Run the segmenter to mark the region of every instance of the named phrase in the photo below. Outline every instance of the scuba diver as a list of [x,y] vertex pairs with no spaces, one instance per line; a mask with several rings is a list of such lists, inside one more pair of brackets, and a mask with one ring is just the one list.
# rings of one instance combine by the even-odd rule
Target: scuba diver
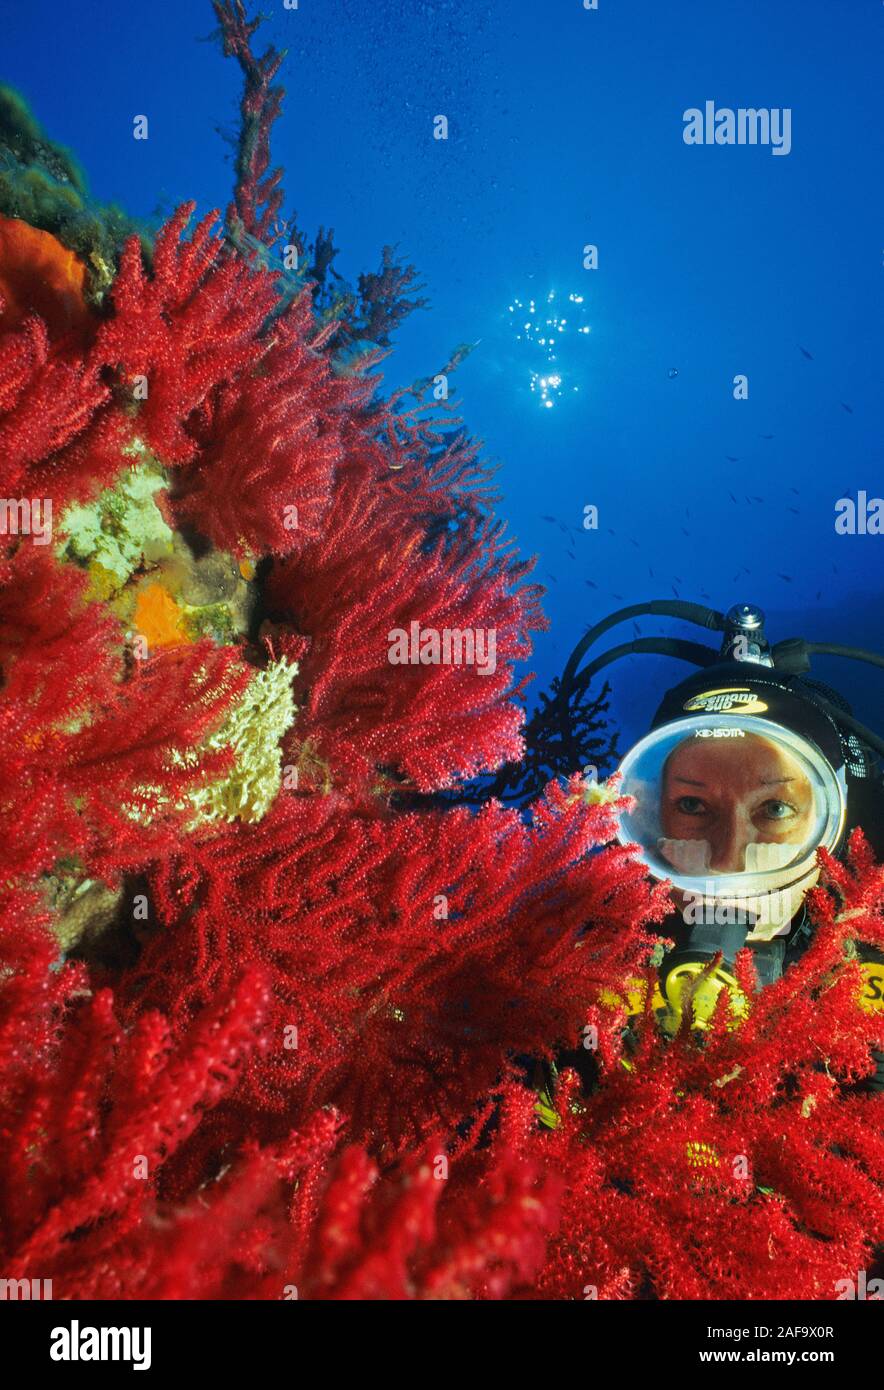
[[[723,987],[738,1004],[742,998],[733,968],[737,951],[750,947],[759,989],[775,981],[808,944],[811,929],[804,898],[819,877],[818,849],[841,854],[853,826],[861,826],[874,852],[884,858],[884,787],[881,770],[884,740],[857,721],[840,695],[808,675],[812,655],[836,655],[884,667],[883,657],[864,650],[794,638],[769,646],[761,610],[750,604],[735,605],[726,615],[690,602],[663,600],[623,608],[589,630],[570,656],[559,686],[564,710],[583,691],[596,673],[617,659],[635,653],[668,654],[701,668],[666,693],[645,736],[633,746],[620,763],[621,791],[631,802],[618,815],[618,840],[635,847],[650,877],[669,881],[674,913],[660,931],[676,942],[658,966],[657,1016],[671,1032],[681,1017],[683,998],[690,1001],[695,1029],[706,1026]],[[647,614],[675,618],[722,634],[720,650],[682,639],[641,638],[614,648],[579,669],[585,653],[612,625]],[[866,1007],[884,1008],[884,956],[871,947],[861,951]],[[579,1048],[560,1056],[555,1070],[573,1066],[587,1086],[595,1076],[592,1056]],[[876,1053],[877,1073],[863,1083],[866,1089],[884,1090],[884,1054]]]

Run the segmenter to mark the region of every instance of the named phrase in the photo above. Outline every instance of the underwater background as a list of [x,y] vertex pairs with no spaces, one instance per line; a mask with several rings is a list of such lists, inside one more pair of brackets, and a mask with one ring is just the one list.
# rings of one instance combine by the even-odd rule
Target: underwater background
[[[386,243],[418,268],[428,305],[404,321],[383,368],[388,390],[439,370],[459,343],[476,343],[452,380],[464,420],[500,468],[501,508],[523,553],[535,554],[551,631],[538,637],[530,668],[548,685],[586,626],[625,604],[674,594],[724,609],[747,598],[767,610],[771,641],[791,635],[872,646],[884,644],[884,537],[835,534],[835,503],[840,497],[882,493],[881,300],[884,248],[880,104],[883,8],[855,0],[761,0],[729,6],[600,0],[596,11],[575,0],[412,3],[305,0],[289,11],[279,0],[268,7],[261,39],[284,49],[285,116],[274,132],[274,160],[286,169],[287,202],[309,233],[331,225],[346,279],[376,266]],[[228,203],[240,76],[207,39],[213,23],[205,0],[156,0],[149,6],[80,2],[75,11],[0,0],[0,68],[53,138],[77,154],[94,197],[154,226],[191,196],[199,214]],[[686,146],[681,114],[709,100],[721,106],[792,109],[792,151],[778,158],[769,147]],[[687,672],[682,664],[645,656],[614,666],[612,713],[624,746],[647,725],[662,692]],[[821,659],[813,668],[850,698],[859,717],[879,726],[880,673]],[[150,116],[149,140],[132,141],[134,114]],[[583,247],[598,246],[598,269],[583,269]],[[748,400],[733,399],[735,375],[748,376]],[[432,138],[437,114],[449,119],[449,139]],[[599,508],[598,531],[582,527],[588,504]],[[646,620],[642,635],[679,629]]]

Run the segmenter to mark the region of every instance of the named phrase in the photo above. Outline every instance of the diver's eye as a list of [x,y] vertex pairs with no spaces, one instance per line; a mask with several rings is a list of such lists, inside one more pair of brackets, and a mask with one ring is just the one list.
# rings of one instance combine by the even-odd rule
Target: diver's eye
[[706,813],[707,808],[705,803],[700,798],[693,796],[683,796],[677,800],[675,804],[677,811],[688,816],[698,816]]
[[780,821],[792,818],[797,814],[796,808],[790,804],[777,799],[771,799],[763,803],[759,809],[766,819]]

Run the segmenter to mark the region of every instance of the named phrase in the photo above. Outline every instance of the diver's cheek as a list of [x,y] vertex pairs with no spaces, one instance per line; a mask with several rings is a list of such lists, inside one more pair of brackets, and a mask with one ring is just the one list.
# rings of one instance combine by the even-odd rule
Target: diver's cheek
[[693,839],[661,838],[658,842],[658,848],[662,858],[679,873],[695,876],[706,872],[709,866],[710,854],[710,846],[707,840]]
[[747,844],[745,852],[745,870],[750,873],[767,872],[785,867],[794,856],[794,845],[790,843],[765,841]]

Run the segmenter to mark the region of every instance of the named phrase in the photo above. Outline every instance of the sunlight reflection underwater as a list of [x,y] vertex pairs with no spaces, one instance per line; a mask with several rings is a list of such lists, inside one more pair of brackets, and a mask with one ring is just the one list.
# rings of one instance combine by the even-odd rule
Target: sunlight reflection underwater
[[[537,397],[541,406],[550,410],[566,393],[565,372],[576,371],[572,345],[575,339],[587,337],[592,330],[585,321],[586,309],[584,296],[571,292],[561,310],[556,307],[556,291],[550,290],[544,300],[515,298],[508,306],[509,321],[517,342],[529,345],[529,388]],[[580,386],[571,383],[570,390],[577,393]]]

